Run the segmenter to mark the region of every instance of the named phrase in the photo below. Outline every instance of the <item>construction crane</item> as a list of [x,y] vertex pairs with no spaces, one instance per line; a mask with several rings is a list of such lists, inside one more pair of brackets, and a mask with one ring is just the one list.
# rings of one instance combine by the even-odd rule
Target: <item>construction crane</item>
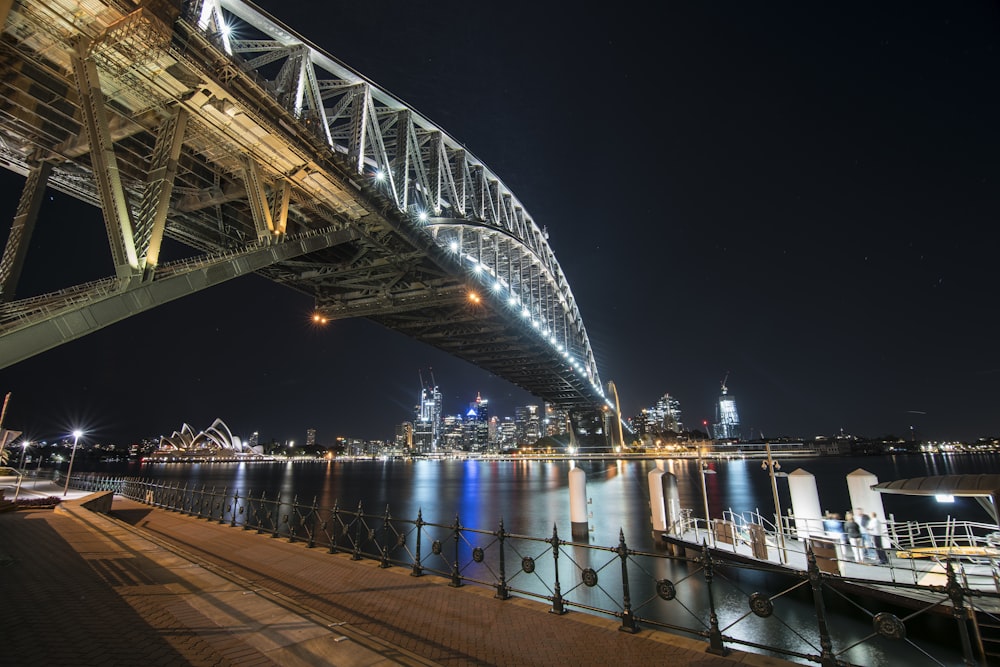
[[723,381],[722,379],[721,386],[722,393],[724,396],[727,392],[727,387],[726,383],[728,379],[729,372],[727,371],[726,375],[725,375]]

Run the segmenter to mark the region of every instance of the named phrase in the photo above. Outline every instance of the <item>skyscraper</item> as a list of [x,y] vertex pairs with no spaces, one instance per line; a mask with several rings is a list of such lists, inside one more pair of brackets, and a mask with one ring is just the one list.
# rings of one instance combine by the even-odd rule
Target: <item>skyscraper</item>
[[515,408],[515,419],[518,444],[534,444],[541,436],[541,418],[537,405],[528,405]]
[[489,447],[489,418],[488,399],[483,399],[478,391],[476,400],[471,403],[466,414],[467,434],[467,442],[471,451],[481,451]]
[[418,452],[434,452],[438,450],[440,443],[440,436],[442,405],[442,395],[431,374],[431,384],[425,384],[421,373],[421,389],[420,402],[416,410],[416,417],[414,427],[414,445]]
[[740,422],[736,406],[735,397],[729,394],[726,382],[728,378],[728,372],[721,385],[722,392],[716,406],[716,421],[713,425],[712,437],[717,440],[734,440],[740,438]]

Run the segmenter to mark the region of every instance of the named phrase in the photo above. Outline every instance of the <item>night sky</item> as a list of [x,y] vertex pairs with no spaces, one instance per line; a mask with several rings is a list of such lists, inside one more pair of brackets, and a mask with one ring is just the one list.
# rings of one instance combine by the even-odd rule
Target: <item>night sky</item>
[[[505,182],[548,238],[579,304],[603,381],[614,380],[627,416],[669,393],[678,399],[689,428],[711,419],[723,377],[737,400],[746,435],[809,437],[837,433],[968,440],[1000,433],[996,242],[1000,192],[1000,7],[996,2],[680,2],[607,4],[589,12],[565,3],[261,2],[260,6],[442,127]],[[13,392],[5,426],[48,439],[82,426],[93,441],[122,442],[168,434],[186,422],[201,430],[219,416],[238,434],[302,442],[311,426],[325,445],[337,437],[390,438],[396,423],[412,418],[422,373],[442,386],[446,413],[463,412],[479,391],[495,414],[512,415],[515,406],[538,401],[505,381],[366,321],[342,321],[317,330],[308,322],[312,300],[253,275],[174,302],[0,371],[0,390]],[[114,273],[99,211],[49,191],[18,293],[19,298]],[[0,173],[0,219],[11,220],[23,178]]]

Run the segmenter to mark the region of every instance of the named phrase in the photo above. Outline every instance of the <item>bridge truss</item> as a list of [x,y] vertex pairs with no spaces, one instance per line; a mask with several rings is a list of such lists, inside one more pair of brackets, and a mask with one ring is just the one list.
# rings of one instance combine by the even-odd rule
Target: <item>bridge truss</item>
[[[170,300],[252,271],[314,298],[317,311],[329,319],[364,317],[462,358],[562,407],[579,411],[609,408],[583,321],[568,283],[540,227],[494,173],[433,123],[250,3],[237,0],[12,0],[0,0],[0,18],[4,18],[0,55],[0,164],[27,177],[0,267],[0,368]],[[30,298],[13,298],[46,186],[101,207],[115,274],[108,279]],[[165,236],[202,254],[181,262],[160,263],[160,247]]]

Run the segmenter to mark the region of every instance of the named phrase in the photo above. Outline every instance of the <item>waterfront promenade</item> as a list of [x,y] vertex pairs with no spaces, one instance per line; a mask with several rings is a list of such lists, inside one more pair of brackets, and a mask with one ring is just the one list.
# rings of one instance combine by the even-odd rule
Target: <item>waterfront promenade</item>
[[[348,667],[375,665],[691,665],[709,667],[735,665],[790,665],[788,661],[734,650],[726,657],[706,653],[707,642],[644,628],[636,635],[620,632],[618,620],[576,612],[555,616],[541,603],[523,599],[495,600],[492,589],[468,584],[456,590],[438,576],[411,577],[405,568],[379,568],[379,563],[316,549],[114,497],[110,516],[83,508],[83,493],[72,491],[60,507],[0,513],[0,626],[3,630],[0,659],[3,665],[335,665]],[[62,488],[39,482],[37,488],[22,489],[22,495],[62,495]]]

